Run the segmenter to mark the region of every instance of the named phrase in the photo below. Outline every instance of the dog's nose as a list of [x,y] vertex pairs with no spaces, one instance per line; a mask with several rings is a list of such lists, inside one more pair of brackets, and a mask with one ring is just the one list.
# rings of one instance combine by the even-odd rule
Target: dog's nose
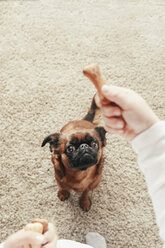
[[88,144],[81,144],[80,147],[80,149],[85,150],[89,147]]

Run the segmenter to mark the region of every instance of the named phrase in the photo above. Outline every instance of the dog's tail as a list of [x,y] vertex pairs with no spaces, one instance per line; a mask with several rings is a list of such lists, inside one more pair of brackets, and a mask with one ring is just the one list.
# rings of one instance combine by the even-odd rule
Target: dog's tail
[[95,124],[99,124],[100,120],[100,110],[98,106],[96,105],[95,100],[95,94],[92,100],[91,105],[88,111],[88,112],[83,119],[84,120],[86,120]]

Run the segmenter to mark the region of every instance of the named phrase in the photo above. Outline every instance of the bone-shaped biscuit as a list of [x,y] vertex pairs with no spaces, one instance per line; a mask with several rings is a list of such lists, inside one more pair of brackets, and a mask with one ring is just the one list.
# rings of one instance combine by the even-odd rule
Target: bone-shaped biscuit
[[101,75],[99,67],[97,64],[92,64],[88,66],[83,69],[83,71],[84,75],[88,77],[93,83],[98,91],[99,96],[102,104],[105,105],[110,103],[110,101],[105,98],[102,93],[101,89],[104,84],[105,86],[105,83]]
[[48,231],[48,221],[44,219],[41,219],[37,218],[33,220],[32,223],[41,223],[43,226],[43,233],[42,231],[43,234]]
[[[48,222],[46,220],[42,219],[36,219],[32,221],[32,223],[27,224],[24,228],[25,231],[31,231],[36,232],[40,234],[44,234],[48,229]],[[24,248],[41,248],[41,245],[34,245],[36,244],[32,245],[27,244],[22,247]]]

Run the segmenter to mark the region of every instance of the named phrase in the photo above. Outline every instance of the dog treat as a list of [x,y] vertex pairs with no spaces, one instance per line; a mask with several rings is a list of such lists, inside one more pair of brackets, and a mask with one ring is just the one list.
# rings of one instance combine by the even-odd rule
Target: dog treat
[[[44,234],[48,229],[48,222],[46,220],[42,219],[36,219],[32,221],[32,223],[27,224],[24,228],[25,231],[31,231],[36,232],[40,234]],[[41,245],[34,245],[36,244],[32,245],[27,244],[22,247],[24,248],[41,248]]]
[[92,64],[88,66],[83,70],[84,75],[88,77],[93,83],[98,91],[99,96],[102,104],[104,105],[109,104],[109,100],[106,99],[102,94],[102,93],[101,89],[104,84],[105,86],[105,83],[101,75],[99,67],[97,64]]
[[42,234],[43,234],[48,231],[48,224],[47,220],[43,219],[41,219],[37,218],[33,220],[32,223],[41,223],[43,226],[43,230]]

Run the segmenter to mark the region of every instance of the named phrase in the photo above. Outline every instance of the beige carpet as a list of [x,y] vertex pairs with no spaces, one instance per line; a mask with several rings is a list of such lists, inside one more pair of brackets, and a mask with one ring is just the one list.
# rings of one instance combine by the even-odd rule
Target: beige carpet
[[160,117],[164,119],[165,90],[165,0],[140,0],[113,0],[41,0],[17,0],[0,0],[0,53],[1,57],[0,72],[0,120],[1,124],[0,155],[1,159],[0,168],[0,242],[10,234],[19,229],[36,216],[46,218],[50,221],[57,223],[59,238],[73,239],[82,242],[86,233],[90,231],[96,231],[105,236],[108,243],[108,248],[126,248],[130,247],[145,248],[160,248],[162,244],[160,240],[151,201],[149,196],[144,178],[140,171],[136,162],[136,156],[127,142],[118,136],[107,134],[107,145],[104,152],[105,156],[104,169],[101,184],[92,194],[93,205],[89,213],[85,213],[78,207],[78,195],[72,191],[70,199],[62,203],[57,197],[57,186],[55,180],[48,147],[40,148],[42,141],[46,135],[59,130],[68,121],[82,118],[86,113],[95,90],[93,85],[82,74],[82,68],[92,62],[98,63],[107,83],[129,87],[136,90],[145,98]]

